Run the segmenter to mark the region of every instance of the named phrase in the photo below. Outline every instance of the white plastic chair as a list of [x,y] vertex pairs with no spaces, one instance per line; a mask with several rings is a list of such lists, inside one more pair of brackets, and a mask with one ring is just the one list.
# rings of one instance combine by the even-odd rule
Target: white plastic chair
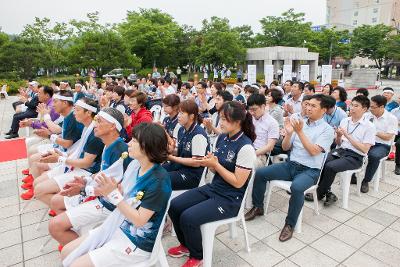
[[[3,95],[6,100],[8,97],[7,89],[7,85],[5,85],[7,84],[3,85],[0,92],[0,96]],[[0,98],[1,100],[1,96]]]
[[[252,203],[252,195],[253,181],[251,184],[249,181],[248,187],[249,187],[248,191],[249,191],[246,198],[245,207],[247,209],[251,209],[253,204]],[[268,154],[266,158],[266,166],[268,166],[270,158],[271,158],[270,154]]]
[[167,206],[166,211],[161,222],[157,236],[155,242],[150,258],[150,259],[145,262],[141,263],[136,266],[141,267],[142,267],[155,266],[153,265],[164,267],[168,267],[169,265],[162,244],[162,239],[163,231],[167,213],[169,209],[170,203],[172,197],[171,197],[168,202]]
[[277,163],[285,161],[288,159],[288,155],[286,154],[278,154],[280,155],[270,156],[270,158],[272,162],[273,163]]
[[390,145],[391,149],[391,150],[387,156],[381,159],[377,169],[375,173],[373,178],[373,182],[374,192],[379,192],[379,183],[382,178],[383,181],[385,177],[386,161],[388,158],[392,149],[394,144],[394,140],[393,139]]
[[373,182],[374,192],[379,192],[379,185],[381,178],[383,181],[385,177],[386,161],[388,157],[387,155],[386,157],[385,157],[381,159],[377,170],[375,173],[373,178]]
[[160,105],[153,105],[150,110],[151,114],[152,112],[153,118],[153,122],[158,122],[160,120],[162,108]]
[[[248,237],[246,224],[244,214],[245,201],[247,196],[249,187],[247,187],[245,192],[243,198],[239,211],[236,217],[221,220],[207,223],[201,225],[202,240],[203,252],[203,267],[212,267],[212,262],[213,244],[214,240],[215,232],[218,227],[222,225],[229,224],[231,238],[235,238],[237,234],[236,227],[236,222],[240,221],[242,222],[243,230],[245,238],[247,252],[250,252],[249,240]],[[249,185],[254,180],[255,170],[253,168],[249,182]]]
[[[342,208],[347,209],[348,209],[348,205],[349,199],[350,190],[351,178],[353,174],[361,173],[364,169],[366,165],[367,161],[367,157],[364,157],[362,166],[360,168],[353,170],[349,170],[342,172],[336,174],[339,175],[342,188]],[[357,192],[358,196],[361,196],[360,189],[361,191],[361,184],[363,179],[363,175],[358,175],[357,178]]]
[[[268,208],[269,204],[271,195],[272,195],[272,190],[274,187],[278,187],[284,190],[291,192],[290,187],[291,189],[292,181],[272,180],[267,184],[266,197],[266,203],[264,206],[264,212],[266,215]],[[317,191],[319,180],[320,180],[324,164],[325,164],[327,153],[325,153],[322,163],[320,173],[317,182],[312,186],[306,190],[305,189],[304,195],[308,193],[312,193],[313,194],[314,204],[314,213],[319,216],[319,207],[317,195]],[[302,229],[302,223],[303,207],[296,222],[295,230],[297,233],[301,233]]]

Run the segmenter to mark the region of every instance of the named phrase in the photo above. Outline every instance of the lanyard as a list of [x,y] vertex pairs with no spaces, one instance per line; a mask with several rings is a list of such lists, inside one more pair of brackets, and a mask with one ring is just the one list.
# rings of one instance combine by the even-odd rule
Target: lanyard
[[218,127],[218,122],[219,124],[220,116],[218,112],[216,119],[216,122],[215,127]]
[[349,133],[349,125],[350,121],[348,121],[347,127],[347,131],[351,136],[353,134],[355,130],[359,127],[360,123],[361,122],[357,123],[357,124],[353,130]]
[[331,116],[330,120],[329,120],[328,124],[332,126],[331,123],[335,115],[337,108],[338,107],[335,107],[335,111],[334,112]]

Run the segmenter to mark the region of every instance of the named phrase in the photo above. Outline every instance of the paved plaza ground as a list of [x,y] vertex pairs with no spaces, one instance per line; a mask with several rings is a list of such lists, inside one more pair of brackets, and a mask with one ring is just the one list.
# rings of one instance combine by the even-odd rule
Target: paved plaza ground
[[[339,200],[335,206],[325,208],[320,201],[320,215],[314,215],[311,202],[305,204],[303,220],[303,230],[301,234],[296,233],[290,241],[282,243],[277,240],[286,215],[289,197],[285,191],[275,191],[272,196],[268,214],[247,224],[251,247],[251,253],[246,253],[242,231],[238,231],[238,237],[232,240],[226,228],[220,228],[214,242],[213,266],[381,266],[400,266],[400,177],[393,173],[394,163],[386,161],[385,182],[380,182],[379,193],[370,192],[359,197],[355,194],[355,187],[352,186],[348,211],[341,208],[341,190],[337,180],[333,187],[333,191],[338,194]],[[21,170],[27,167],[26,159],[0,163],[0,266],[61,266],[57,243],[51,240],[42,253],[38,250],[48,237],[47,222],[42,223],[37,231],[37,224],[46,209],[44,205],[36,201],[20,216],[19,211],[24,203],[19,197],[22,174]],[[4,138],[3,133],[9,130],[13,112],[11,104],[17,98],[12,97],[0,101],[0,139]],[[168,236],[162,239],[165,248],[178,244],[175,237]],[[180,266],[184,260],[168,258],[170,266]]]

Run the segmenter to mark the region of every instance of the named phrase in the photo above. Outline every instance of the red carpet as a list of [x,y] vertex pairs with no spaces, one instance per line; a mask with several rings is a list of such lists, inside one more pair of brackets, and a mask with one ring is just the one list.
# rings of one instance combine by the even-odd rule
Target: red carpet
[[11,160],[23,159],[27,157],[27,153],[26,149],[25,140],[24,138],[20,138],[22,139],[6,140],[0,141],[0,162],[13,161]]

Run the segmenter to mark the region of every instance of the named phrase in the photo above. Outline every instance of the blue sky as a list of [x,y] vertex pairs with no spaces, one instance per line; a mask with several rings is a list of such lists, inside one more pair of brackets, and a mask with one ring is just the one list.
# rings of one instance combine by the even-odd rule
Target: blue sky
[[243,1],[233,0],[229,1],[207,0],[200,0],[194,1],[186,0],[117,0],[113,1],[109,0],[21,0],[2,0],[0,4],[1,15],[0,16],[0,26],[4,32],[12,34],[20,33],[25,25],[32,23],[35,17],[47,17],[54,21],[63,22],[67,22],[72,19],[84,19],[87,12],[99,11],[101,23],[117,23],[121,21],[125,18],[127,10],[136,10],[140,7],[145,8],[158,8],[172,15],[179,24],[187,24],[200,28],[202,19],[214,16],[225,17],[229,19],[234,27],[235,26],[246,24],[251,25],[254,31],[260,31],[260,26],[259,21],[262,17],[269,16],[277,16],[290,8],[294,8],[296,12],[302,12],[306,13],[306,19],[316,25],[325,23],[326,13],[326,0],[281,0],[277,1],[269,0],[249,0]]

